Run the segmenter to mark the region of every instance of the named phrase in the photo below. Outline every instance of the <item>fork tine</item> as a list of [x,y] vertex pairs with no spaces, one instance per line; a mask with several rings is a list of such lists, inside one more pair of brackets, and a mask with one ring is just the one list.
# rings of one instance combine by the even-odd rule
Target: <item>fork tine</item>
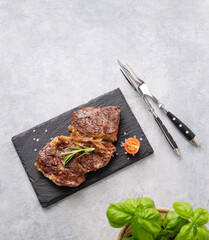
[[119,66],[120,64],[120,69],[122,73],[131,86],[132,86],[136,91],[139,84],[138,80],[134,78],[136,77],[129,71],[129,69],[118,60]]
[[129,71],[130,70],[126,69],[126,67],[123,67],[121,68],[124,72],[129,78],[130,79],[135,80],[132,75]]
[[126,64],[128,68],[129,72],[133,74],[135,78],[135,80],[141,84],[145,82],[139,78],[129,65],[126,63]]
[[118,63],[122,69],[123,65],[119,60],[120,59],[117,59]]
[[120,66],[127,74],[131,75],[131,74],[128,68],[117,59],[118,62]]
[[122,64],[117,58],[117,60],[120,66],[123,70],[125,74],[129,76],[129,81],[131,77],[133,83],[133,81],[136,82],[141,85],[142,84],[145,82],[141,80],[135,73],[127,63],[125,64],[127,65]]
[[125,75],[129,75],[130,78],[133,78],[132,74],[130,72],[125,65],[124,65],[118,60],[117,60],[122,70],[124,71]]
[[136,88],[133,83],[132,80],[129,79],[128,74],[127,76],[123,69],[120,69],[120,71],[121,71],[125,78],[128,82],[134,89],[135,91],[136,89]]

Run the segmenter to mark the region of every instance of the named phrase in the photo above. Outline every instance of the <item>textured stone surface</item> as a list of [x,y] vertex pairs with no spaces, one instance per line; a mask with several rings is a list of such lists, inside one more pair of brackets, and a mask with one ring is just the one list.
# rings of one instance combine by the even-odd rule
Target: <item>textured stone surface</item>
[[[154,1],[123,0],[51,1],[23,1],[0,0],[0,7],[0,129],[1,133],[0,186],[0,225],[1,239],[13,239],[98,240],[114,239],[119,229],[113,229],[108,225],[105,214],[109,203],[122,201],[129,197],[148,196],[153,198],[158,206],[172,207],[173,201],[188,201],[196,207],[209,208],[209,150],[208,146],[209,126],[209,86],[208,82],[209,70],[208,66],[209,58],[208,44],[209,34],[209,3],[205,0]],[[84,189],[46,209],[41,207],[12,144],[11,137],[108,91],[120,87],[140,124],[154,149],[155,153],[148,159],[139,162],[103,180]],[[176,157],[141,100],[125,81],[118,68],[116,58],[129,63],[149,85],[153,93],[175,114],[187,123],[198,136],[201,141],[201,148],[195,148],[180,135],[165,116],[159,114],[180,147],[181,158]]]
[[[153,150],[143,131],[139,125],[124,97],[120,89],[115,89],[92,100],[85,104],[81,105],[45,122],[26,131],[13,137],[12,140],[17,152],[34,189],[40,202],[43,207],[47,207],[56,202],[92,184],[97,182],[106,177],[152,154]],[[51,137],[63,135],[68,136],[70,135],[68,128],[72,121],[72,113],[78,109],[84,107],[96,107],[115,106],[120,106],[121,111],[119,128],[117,136],[117,140],[114,144],[118,150],[113,155],[108,165],[99,170],[87,174],[86,181],[77,187],[62,187],[58,186],[48,179],[44,177],[42,173],[38,172],[34,164],[36,162],[39,152],[47,143],[51,141]],[[134,155],[125,154],[123,145],[126,139],[134,136],[141,141],[140,151]]]

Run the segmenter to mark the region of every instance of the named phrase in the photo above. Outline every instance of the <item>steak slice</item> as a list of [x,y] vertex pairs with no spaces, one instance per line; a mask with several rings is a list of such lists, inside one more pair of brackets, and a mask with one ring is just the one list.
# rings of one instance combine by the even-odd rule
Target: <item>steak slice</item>
[[83,138],[84,137],[109,141],[113,142],[117,140],[117,135],[119,126],[120,116],[121,111],[119,107],[120,106],[108,106],[103,108],[85,107],[73,112],[72,117],[72,122],[70,126],[68,128],[70,132],[71,130],[71,136],[79,137],[81,134]]
[[[59,136],[56,137],[43,148],[39,153],[38,159],[35,164],[36,168],[43,173],[45,177],[49,178],[51,180],[56,184],[60,186],[65,186],[74,187],[78,186],[85,181],[87,172],[95,171],[103,167],[108,164],[110,160],[112,155],[116,150],[115,146],[110,142],[96,140],[77,138],[73,137]],[[74,156],[70,161],[65,167],[63,165],[64,157],[61,153],[70,151],[67,147],[78,147],[77,143],[82,144],[82,145],[95,148],[95,150],[86,155],[81,156],[83,157],[77,158],[79,154]]]

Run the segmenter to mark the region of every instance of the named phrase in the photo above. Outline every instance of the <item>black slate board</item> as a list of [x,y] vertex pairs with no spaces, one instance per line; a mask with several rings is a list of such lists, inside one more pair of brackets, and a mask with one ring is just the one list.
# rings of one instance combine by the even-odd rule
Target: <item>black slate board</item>
[[[11,138],[22,163],[40,202],[42,207],[46,207],[82,189],[131,164],[153,153],[153,150],[125,99],[120,89],[118,88],[94,99],[85,104],[75,108],[56,117]],[[85,182],[79,186],[74,188],[66,187],[60,187],[56,185],[51,181],[43,176],[43,174],[38,171],[34,165],[39,152],[51,139],[53,137],[61,135],[69,136],[68,126],[72,120],[72,112],[82,107],[92,106],[93,107],[104,107],[111,105],[119,105],[122,111],[118,135],[118,141],[114,143],[117,148],[117,154],[115,153],[108,165],[98,171],[89,173]],[[140,151],[134,156],[126,154],[123,147],[121,147],[121,143],[128,137],[132,137],[135,135],[138,139],[142,138]],[[33,140],[35,138],[40,140],[38,142]],[[38,149],[35,153],[34,149]],[[127,134],[123,135],[125,131]],[[36,132],[33,132],[34,128]],[[46,128],[48,132],[45,132]]]

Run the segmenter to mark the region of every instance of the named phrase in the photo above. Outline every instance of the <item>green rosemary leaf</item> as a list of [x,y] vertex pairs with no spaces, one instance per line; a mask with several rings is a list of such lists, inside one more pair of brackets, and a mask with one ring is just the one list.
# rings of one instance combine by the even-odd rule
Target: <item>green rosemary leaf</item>
[[76,144],[85,149],[87,148],[87,147],[78,143],[76,143]]
[[76,158],[78,159],[84,155],[89,154],[85,152],[81,154]]
[[63,165],[66,166],[73,157],[75,154],[71,154],[73,155],[69,155],[66,157],[64,162]]
[[90,152],[95,150],[95,148],[88,148],[87,147],[86,152]]
[[70,156],[71,156],[73,155],[68,155],[64,157],[65,162]]
[[71,152],[66,152],[60,154],[62,155],[67,155],[71,154],[72,150]]
[[79,150],[79,148],[73,147],[67,147],[68,149],[73,150]]
[[81,149],[77,149],[79,150],[73,150],[69,152],[61,153],[61,155],[65,155],[77,153],[85,150]]

